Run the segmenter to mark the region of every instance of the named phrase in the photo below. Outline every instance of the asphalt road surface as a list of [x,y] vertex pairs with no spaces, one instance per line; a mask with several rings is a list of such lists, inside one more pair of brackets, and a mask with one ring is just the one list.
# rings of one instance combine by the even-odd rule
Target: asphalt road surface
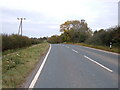
[[52,44],[51,46],[51,50],[46,60],[46,62],[36,82],[34,86],[34,88],[118,88],[118,54],[106,52],[99,50],[76,45],[60,44]]

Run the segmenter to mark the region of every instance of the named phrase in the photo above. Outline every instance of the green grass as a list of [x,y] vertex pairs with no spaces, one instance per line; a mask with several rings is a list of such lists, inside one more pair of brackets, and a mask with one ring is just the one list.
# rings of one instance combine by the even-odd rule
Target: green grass
[[23,83],[25,79],[33,69],[35,65],[36,65],[40,58],[41,57],[45,54],[49,47],[49,44],[47,43],[43,43],[33,46],[17,51],[17,53],[13,54],[11,54],[7,55],[2,58],[2,88],[14,88],[19,87],[19,85]]
[[66,42],[66,44],[71,44],[84,46],[94,48],[103,50],[117,53],[120,53],[120,49],[118,47],[114,47],[114,45],[111,49],[107,46],[104,46],[92,45],[87,44],[83,43],[76,43]]
[[18,51],[22,49],[25,49],[25,47],[23,48],[13,49],[4,51],[3,53],[2,51],[2,55],[5,55],[13,53]]
[[[0,90],[2,89],[2,58],[0,58]],[[1,57],[1,56],[0,55],[0,57]]]

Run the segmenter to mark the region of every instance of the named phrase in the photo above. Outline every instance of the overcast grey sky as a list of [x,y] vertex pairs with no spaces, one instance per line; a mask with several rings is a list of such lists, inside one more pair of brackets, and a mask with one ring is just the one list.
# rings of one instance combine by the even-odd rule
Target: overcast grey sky
[[19,21],[16,19],[19,17],[25,17],[26,19],[27,20],[23,21],[23,35],[31,37],[38,37],[49,36],[57,34],[59,35],[60,34],[59,30],[60,24],[61,24],[68,20],[78,20],[85,19],[88,24],[88,25],[93,31],[95,30],[104,29],[115,26],[118,24],[118,1],[120,0],[1,0],[0,3],[1,18],[2,28],[2,33],[12,34],[12,33],[16,34],[18,31]]

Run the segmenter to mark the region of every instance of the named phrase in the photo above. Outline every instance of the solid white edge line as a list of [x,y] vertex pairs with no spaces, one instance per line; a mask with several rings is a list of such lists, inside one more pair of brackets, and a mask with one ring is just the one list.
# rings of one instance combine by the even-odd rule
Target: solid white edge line
[[77,54],[78,52],[76,50],[72,49],[72,51],[76,52]]
[[29,87],[29,88],[33,88],[41,72],[43,68],[49,54],[51,50],[51,43],[48,51],[40,67],[38,71],[34,77]]
[[111,72],[114,72],[112,70],[99,63],[90,58],[85,55],[83,56],[88,59],[98,65],[107,70]]

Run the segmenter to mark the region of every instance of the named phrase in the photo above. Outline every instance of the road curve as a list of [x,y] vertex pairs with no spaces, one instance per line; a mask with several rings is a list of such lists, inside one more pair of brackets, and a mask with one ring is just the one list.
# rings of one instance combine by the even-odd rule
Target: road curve
[[52,44],[51,46],[51,50],[47,58],[44,66],[36,82],[35,83],[34,88],[118,88],[118,55],[116,54],[100,51],[98,50],[85,47],[76,45],[62,44]]

